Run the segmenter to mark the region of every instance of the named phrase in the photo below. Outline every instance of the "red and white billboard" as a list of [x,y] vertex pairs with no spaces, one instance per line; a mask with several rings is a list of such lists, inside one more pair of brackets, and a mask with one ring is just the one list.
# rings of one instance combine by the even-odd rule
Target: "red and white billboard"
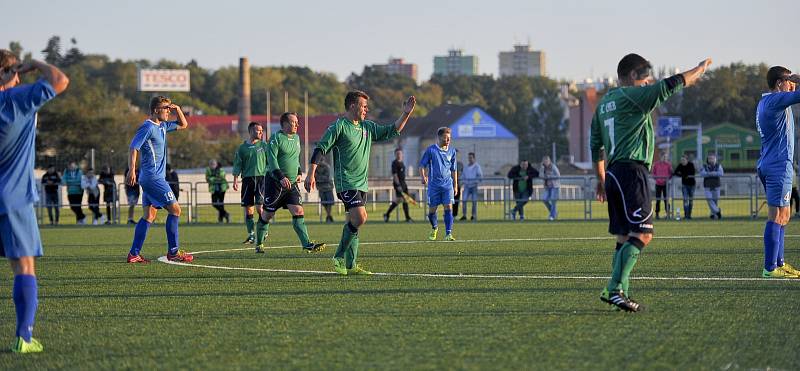
[[148,92],[156,92],[160,91],[175,92],[190,92],[190,71],[185,69],[140,69],[138,77],[139,78],[138,85],[139,91]]

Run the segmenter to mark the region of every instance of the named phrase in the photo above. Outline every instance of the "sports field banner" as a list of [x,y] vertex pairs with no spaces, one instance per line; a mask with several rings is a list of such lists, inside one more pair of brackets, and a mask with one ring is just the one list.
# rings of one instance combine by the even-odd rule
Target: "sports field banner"
[[145,92],[157,92],[161,91],[170,92],[190,92],[190,71],[187,69],[140,69],[138,76],[138,90]]

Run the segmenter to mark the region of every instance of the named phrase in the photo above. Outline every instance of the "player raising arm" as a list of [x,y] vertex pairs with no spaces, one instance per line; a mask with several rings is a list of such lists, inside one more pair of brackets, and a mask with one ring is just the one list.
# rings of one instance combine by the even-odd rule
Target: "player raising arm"
[[334,181],[338,198],[342,200],[348,213],[341,240],[333,257],[334,269],[338,274],[351,275],[372,274],[357,265],[359,241],[358,234],[359,229],[367,220],[366,204],[367,178],[371,145],[372,141],[384,141],[399,136],[415,107],[416,99],[412,96],[403,102],[403,112],[393,125],[381,125],[366,119],[369,98],[366,93],[359,91],[350,91],[344,99],[346,114],[331,124],[317,145],[311,160],[310,170],[305,181],[305,187],[308,192],[315,187],[315,175],[317,164],[322,156],[329,152],[333,152],[334,170]]
[[711,59],[704,60],[695,68],[651,84],[651,63],[637,54],[628,54],[619,61],[617,69],[620,86],[609,91],[599,102],[592,120],[590,142],[593,162],[597,176],[597,199],[602,202],[608,199],[609,232],[617,237],[616,249],[612,264],[612,276],[601,295],[601,300],[626,311],[639,311],[640,305],[629,298],[629,278],[640,252],[651,241],[653,231],[651,201],[648,183],[649,169],[652,163],[655,145],[651,112],[684,87],[692,86],[702,75],[711,63]]

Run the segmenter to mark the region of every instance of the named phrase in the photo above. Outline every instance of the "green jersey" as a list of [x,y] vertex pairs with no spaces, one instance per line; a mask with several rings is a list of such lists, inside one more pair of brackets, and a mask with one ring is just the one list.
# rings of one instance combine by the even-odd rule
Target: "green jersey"
[[240,145],[235,154],[232,172],[234,176],[250,177],[257,176],[263,176],[266,174],[267,164],[266,152],[268,147],[266,143],[260,140],[253,144],[249,140]]
[[334,173],[334,183],[338,193],[350,190],[358,190],[366,192],[368,190],[367,177],[370,158],[370,152],[372,141],[384,141],[399,136],[399,133],[393,125],[380,125],[372,121],[366,120],[356,124],[343,116],[330,125],[316,147],[326,155],[329,151],[333,151]]
[[281,130],[272,135],[268,143],[267,156],[267,170],[269,175],[274,179],[280,181],[275,174],[276,170],[280,171],[290,182],[294,183],[300,171],[300,143],[299,136],[296,134],[289,136]]
[[642,162],[649,168],[652,163],[654,151],[654,142],[653,123],[651,114],[654,109],[666,101],[669,97],[682,89],[683,84],[676,84],[671,90],[663,79],[656,84],[638,87],[620,87],[610,90],[599,102],[592,120],[591,127],[590,143],[593,163],[602,160],[602,151],[606,156],[606,167],[619,160],[626,160]]

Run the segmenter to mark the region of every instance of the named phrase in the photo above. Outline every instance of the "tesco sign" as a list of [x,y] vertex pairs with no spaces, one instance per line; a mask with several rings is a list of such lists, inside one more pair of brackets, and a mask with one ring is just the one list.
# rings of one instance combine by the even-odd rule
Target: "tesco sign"
[[190,92],[190,71],[185,69],[140,69],[138,76],[138,85],[139,91],[147,92],[149,91]]

